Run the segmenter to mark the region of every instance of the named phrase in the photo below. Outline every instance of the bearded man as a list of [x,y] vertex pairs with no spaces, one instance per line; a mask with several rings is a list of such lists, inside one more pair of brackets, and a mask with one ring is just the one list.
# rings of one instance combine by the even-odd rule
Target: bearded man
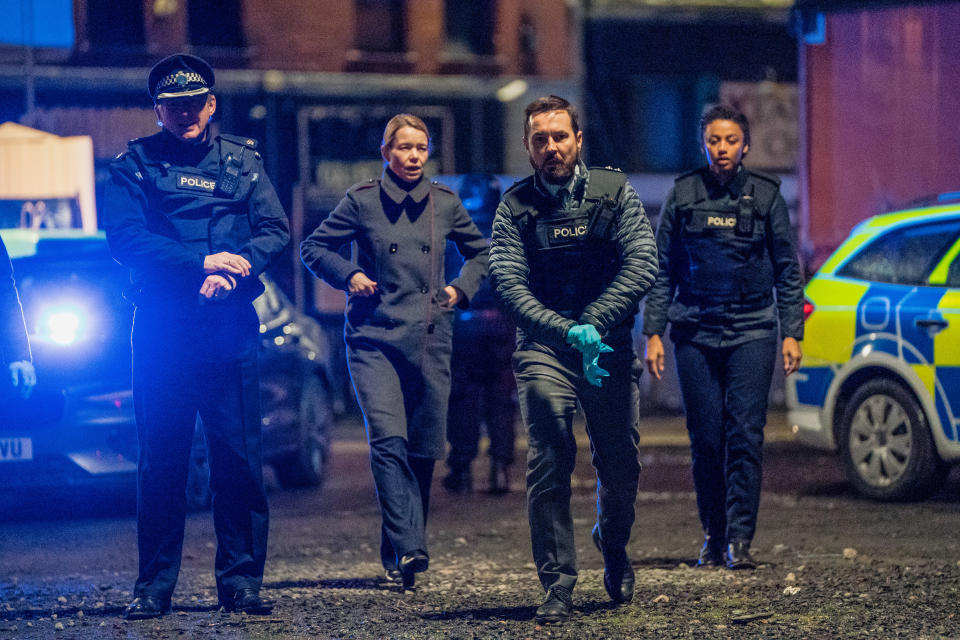
[[632,600],[635,579],[626,548],[632,527],[640,466],[638,458],[638,382],[641,370],[630,336],[639,301],[653,283],[659,266],[652,230],[638,196],[621,171],[586,167],[580,160],[583,138],[576,109],[562,97],[548,96],[537,99],[526,107],[523,141],[535,173],[507,190],[498,208],[493,227],[490,268],[498,299],[518,327],[517,349],[513,358],[522,415],[528,430],[527,498],[534,560],[547,598],[535,613],[539,622],[562,622],[572,614],[572,591],[577,579],[570,484],[577,448],[572,428],[578,402],[583,411],[598,481],[597,521],[591,534],[605,561],[604,586],[615,604]]

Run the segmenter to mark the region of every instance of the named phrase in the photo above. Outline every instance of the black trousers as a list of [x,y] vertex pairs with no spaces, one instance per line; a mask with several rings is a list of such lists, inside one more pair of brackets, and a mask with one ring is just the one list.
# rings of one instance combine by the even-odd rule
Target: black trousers
[[625,358],[620,354],[601,354],[600,365],[611,373],[600,388],[590,385],[582,375],[582,358],[577,352],[560,359],[539,351],[527,350],[515,353],[514,362],[522,416],[528,428],[527,496],[533,555],[543,589],[558,585],[572,589],[577,579],[576,555],[570,506],[572,473],[574,469],[577,448],[572,427],[578,402],[583,411],[591,447],[592,462],[597,474],[597,521],[604,546],[609,549],[625,548],[635,518],[634,503],[636,498],[640,468],[638,453],[639,390],[638,383],[641,369],[635,357]]
[[[176,584],[180,566],[186,513],[186,485],[190,450],[198,414],[202,420],[207,444],[217,546],[215,565],[216,585],[221,602],[229,601],[235,591],[242,588],[260,589],[265,561],[268,529],[268,509],[261,471],[261,435],[256,332],[259,324],[250,304],[238,309],[221,308],[174,320],[166,309],[138,308],[133,329],[133,390],[140,449],[138,477],[138,534],[139,572],[133,595],[169,599]],[[235,357],[226,359],[230,349]]]
[[750,542],[755,532],[761,488],[763,431],[765,425],[769,391],[776,357],[776,338],[767,338],[747,342],[736,346],[715,348],[688,342],[678,342],[675,346],[676,361],[691,443],[692,467],[699,514],[704,531],[714,543],[725,546],[728,541],[739,540]]
[[384,569],[397,569],[400,557],[407,553],[418,550],[427,553],[426,524],[429,509],[430,491],[435,459],[409,454],[406,440],[398,436],[394,436],[370,442],[371,467],[382,517],[380,555]]

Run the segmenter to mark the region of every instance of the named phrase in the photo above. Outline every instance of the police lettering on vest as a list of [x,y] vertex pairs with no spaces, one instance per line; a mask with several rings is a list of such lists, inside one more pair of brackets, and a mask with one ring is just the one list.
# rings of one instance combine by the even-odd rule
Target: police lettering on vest
[[707,216],[706,223],[706,228],[729,228],[736,225],[736,216]]
[[576,238],[583,236],[587,233],[587,224],[576,224],[574,225],[565,225],[555,227],[552,231],[552,240]]
[[206,192],[214,192],[216,185],[216,181],[202,176],[183,174],[178,174],[176,184],[178,189],[192,190]]

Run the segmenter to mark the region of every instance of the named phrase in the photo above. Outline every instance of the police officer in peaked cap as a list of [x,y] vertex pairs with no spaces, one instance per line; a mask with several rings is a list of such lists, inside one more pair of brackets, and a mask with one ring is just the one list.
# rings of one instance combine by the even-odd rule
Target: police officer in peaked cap
[[107,238],[114,257],[131,270],[132,286],[127,294],[136,306],[132,338],[134,402],[140,448],[138,479],[138,535],[139,569],[133,600],[123,614],[126,619],[156,618],[168,612],[179,571],[185,523],[187,468],[198,415],[203,425],[208,452],[217,546],[215,573],[219,602],[226,610],[258,614],[270,613],[271,605],[260,597],[268,530],[268,507],[262,480],[258,365],[259,321],[251,302],[264,290],[258,277],[289,241],[288,222],[253,139],[211,133],[209,123],[217,108],[213,70],[202,58],[177,53],[158,62],[149,74],[148,87],[162,131],[133,141],[111,164],[105,199]]

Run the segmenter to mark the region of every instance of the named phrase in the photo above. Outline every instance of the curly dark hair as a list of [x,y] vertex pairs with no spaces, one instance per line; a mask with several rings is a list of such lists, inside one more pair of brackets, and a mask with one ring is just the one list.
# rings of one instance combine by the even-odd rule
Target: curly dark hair
[[732,106],[724,104],[718,104],[708,108],[703,114],[700,120],[699,127],[699,139],[698,143],[702,144],[706,128],[712,122],[718,120],[729,120],[739,125],[743,133],[745,146],[750,144],[750,131],[748,119],[744,114]]

